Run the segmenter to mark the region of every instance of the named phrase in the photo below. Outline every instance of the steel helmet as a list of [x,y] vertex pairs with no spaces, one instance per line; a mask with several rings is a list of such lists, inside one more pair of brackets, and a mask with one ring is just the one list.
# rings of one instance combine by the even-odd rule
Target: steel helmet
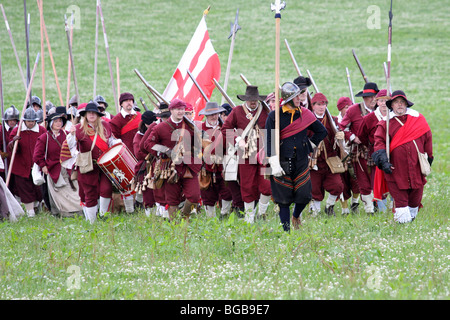
[[3,119],[4,121],[13,120],[19,120],[20,118],[20,113],[18,109],[13,105],[12,105],[4,112]]
[[41,101],[41,99],[40,98],[36,96],[32,96],[31,99],[29,106],[30,105],[36,104],[41,108],[42,108]]
[[34,109],[30,107],[25,110],[23,118],[24,121],[38,121],[40,119],[38,114]]
[[95,102],[100,103],[104,103],[105,105],[105,110],[108,106],[108,103],[106,101],[103,96],[99,95],[97,95],[94,99]]
[[284,105],[290,101],[295,97],[301,93],[301,91],[299,88],[295,83],[291,82],[286,82],[282,85],[281,90],[281,97],[283,100],[281,104],[282,105]]

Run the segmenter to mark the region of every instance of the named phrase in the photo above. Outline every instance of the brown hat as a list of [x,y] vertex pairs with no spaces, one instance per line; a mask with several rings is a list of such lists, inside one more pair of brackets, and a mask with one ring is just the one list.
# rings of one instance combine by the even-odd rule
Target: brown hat
[[131,93],[125,92],[121,94],[119,100],[119,105],[121,105],[123,101],[129,100],[133,100],[133,102],[135,101],[134,97]]
[[258,101],[263,101],[268,97],[265,95],[259,95],[258,87],[256,86],[248,85],[246,89],[246,91],[245,95],[237,95],[237,98],[243,101],[253,101],[260,100]]

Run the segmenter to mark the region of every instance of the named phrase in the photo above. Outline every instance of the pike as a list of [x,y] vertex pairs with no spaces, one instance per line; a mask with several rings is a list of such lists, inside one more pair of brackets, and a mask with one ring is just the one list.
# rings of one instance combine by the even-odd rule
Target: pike
[[275,4],[271,4],[271,10],[275,11],[276,31],[275,59],[275,155],[279,157],[280,155],[280,121],[279,117],[280,113],[280,87],[279,83],[280,63],[280,29],[281,11],[285,8],[286,4],[284,1],[276,0]]
[[[30,70],[29,51],[29,41],[30,21],[30,14],[27,14],[26,0],[24,0],[24,12],[25,26],[25,30],[26,50],[26,61],[27,83],[27,87],[30,81]],[[31,92],[30,90],[30,102],[31,100]]]
[[116,66],[117,82],[117,98],[119,101],[120,97],[120,82],[119,65],[119,59],[120,58],[116,57]]
[[[327,106],[325,109],[325,113],[331,125],[334,134],[336,134],[339,130],[336,125],[334,121],[330,112],[329,111]],[[340,156],[341,160],[345,159],[348,154],[348,153],[345,149],[344,140],[335,140],[338,142],[340,151]],[[309,70],[307,70],[307,72],[316,93],[320,92]]]
[[[241,72],[240,76],[241,78],[247,86],[251,85],[251,84],[243,74]],[[268,112],[271,112],[272,111],[270,107],[269,107],[265,101],[261,101],[261,102],[263,106],[264,107],[265,107]]]
[[355,102],[352,86],[350,78],[350,76],[348,68],[346,66],[346,72],[349,89],[349,92],[351,97],[352,103],[355,104]]
[[[237,9],[234,24],[232,22],[230,23],[231,29],[230,34],[228,37],[229,40],[231,36],[231,42],[230,49],[225,77],[224,86],[224,90],[226,93],[229,78],[231,63],[234,47],[235,39],[237,32],[237,31],[241,29],[241,27],[238,23],[238,19],[239,9]],[[222,96],[222,99],[221,104],[223,104],[226,97]]]
[[221,86],[215,78],[213,78],[213,81],[216,87],[222,95],[227,101],[229,105],[233,108],[237,107],[236,106],[235,104],[227,94],[226,92]]
[[352,49],[353,56],[362,75],[365,82],[366,83],[370,82],[369,81],[358,58],[354,49]]
[[93,99],[95,99],[96,95],[97,75],[98,47],[98,35],[99,15],[99,0],[97,0],[96,9],[96,21],[95,38],[95,42],[94,61],[94,72],[93,95]]
[[[388,77],[387,70],[387,65],[385,61],[383,64],[385,77],[385,78],[387,82]],[[391,93],[392,91],[392,86],[390,82],[389,84],[389,89]]]
[[[285,44],[286,46],[292,61],[297,72],[299,76],[303,76],[300,69],[298,65],[291,49],[288,43],[287,39],[285,39]],[[311,93],[310,93],[308,88],[307,90],[306,88],[309,99],[311,99]]]
[[[64,105],[61,92],[58,78],[52,53],[48,35],[46,27],[45,22],[44,16],[42,16],[42,21],[45,37],[49,54],[52,66],[56,84],[59,97],[61,105]],[[41,2],[38,0],[37,0],[38,6],[41,7]]]
[[[64,16],[65,20],[65,29],[68,42],[69,54],[70,61],[74,84],[76,97],[77,103],[79,103],[79,95],[77,81],[75,70],[73,55],[72,48],[72,43],[68,25],[66,15]],[[73,31],[73,14],[72,12],[71,28]]]
[[[4,116],[4,108],[3,89],[3,78],[2,71],[1,52],[0,55],[0,102],[1,106],[2,120]],[[4,160],[4,165],[5,175],[7,175],[8,171],[7,157]],[[3,142],[6,142],[5,133],[5,126],[3,123],[2,128],[2,136]],[[6,147],[7,147],[6,143],[3,143],[3,152],[6,153]],[[1,162],[1,158],[0,160]]]
[[[23,122],[23,118],[26,108],[27,110],[27,105],[31,93],[31,89],[35,74],[40,56],[40,53],[38,53],[35,62],[34,66],[30,80],[27,90],[25,99],[24,104],[22,110],[22,115],[21,115],[16,136],[20,136],[21,128]],[[15,158],[18,146],[18,141],[17,139],[14,143],[11,159],[10,166],[8,173],[6,183],[7,188],[8,186],[10,181],[12,169]]]
[[[66,104],[65,104],[67,112],[68,112],[69,108],[70,90],[71,76],[71,64],[70,53],[69,51],[68,58],[68,62],[67,79],[67,83],[66,100]],[[73,28],[71,28],[70,33],[70,43],[74,42],[73,41]],[[73,18],[73,15],[72,13],[72,17]],[[74,20],[72,19],[72,21]]]
[[149,84],[137,69],[134,69],[135,72],[140,79],[146,87],[155,97],[158,101],[158,102],[162,102],[161,101],[167,104],[168,105],[171,103],[165,99],[158,91]]
[[5,11],[2,4],[0,4],[0,7],[2,11],[5,22],[6,28],[8,32],[13,49],[15,55],[19,70],[20,75],[22,79],[25,89],[26,91],[27,89],[27,84],[24,75],[19,58],[17,52],[16,48],[10,28],[5,12]]
[[44,48],[44,37],[43,16],[43,0],[41,0],[42,4],[40,6],[40,1],[38,0],[38,4],[40,19],[40,26],[41,46],[41,58],[42,58],[41,62],[42,82],[42,103],[44,118],[46,114],[46,101],[45,80],[45,69]]
[[[391,71],[391,58],[392,36],[392,17],[393,19],[392,6],[393,0],[391,0],[389,15],[388,37],[388,46],[387,67],[387,86],[388,96],[392,95],[390,83]],[[389,138],[389,124],[390,120],[389,115],[389,110],[387,111],[386,124],[386,151],[388,160],[389,162],[390,154],[389,147],[390,143]]]
[[118,104],[118,101],[116,93],[116,89],[114,83],[114,78],[111,63],[109,48],[106,31],[104,19],[101,5],[100,0],[98,0],[98,5],[101,23],[102,23],[104,38],[107,57],[111,81],[114,100],[116,111],[118,114],[120,112]]

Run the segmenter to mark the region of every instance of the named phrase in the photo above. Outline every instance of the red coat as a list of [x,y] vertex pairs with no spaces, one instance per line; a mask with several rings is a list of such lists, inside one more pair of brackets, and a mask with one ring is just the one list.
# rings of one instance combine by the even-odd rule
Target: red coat
[[[121,132],[123,127],[136,116],[140,118],[141,114],[139,112],[135,115],[128,115],[124,118],[121,113],[119,113],[113,117],[109,123],[111,126],[112,133],[114,137],[121,140],[126,145],[130,152],[134,154],[133,140],[138,130],[138,126],[132,129],[125,133]],[[137,120],[135,124],[138,124]]]
[[[334,150],[333,147],[335,143],[335,135],[334,135],[332,126],[330,122],[326,116],[325,116],[321,119],[317,119],[324,125],[327,130],[327,135],[323,140],[326,149],[327,157],[331,157],[338,156],[338,153],[339,149]],[[325,152],[323,149],[318,157],[317,162],[318,169],[319,168],[328,168],[328,164],[326,162]],[[308,136],[311,136],[315,133],[311,131],[308,131]],[[332,116],[333,120],[336,124],[337,122],[337,117]]]
[[[30,176],[32,167],[34,162],[33,159],[34,151],[36,143],[39,137],[47,131],[43,126],[38,125],[39,132],[35,132],[30,130],[21,131],[20,134],[21,139],[19,140],[15,157],[11,173],[25,178],[27,178]],[[18,132],[18,126],[11,131],[10,138],[10,142]],[[12,153],[14,144],[10,143],[9,147]]]
[[[172,133],[176,130],[181,130],[183,121],[177,124],[173,122],[170,117],[168,120],[158,124],[153,129],[148,139],[144,142],[145,146],[145,149],[156,156],[157,156],[157,151],[152,150],[152,148],[155,144],[159,144],[167,147],[172,150],[178,142],[173,140]],[[201,160],[197,159],[194,159],[194,155],[192,151],[194,144],[194,132],[186,122],[185,127],[185,137],[183,140],[185,148],[185,152],[191,151],[190,159],[186,159],[187,165],[196,175],[200,171],[201,167]],[[180,164],[176,165],[176,169],[180,177],[184,176],[185,171],[185,167],[184,162]]]
[[[6,158],[7,160],[8,166],[11,160],[11,153],[8,149],[8,145],[10,141],[10,134],[14,128],[10,127],[9,128],[8,130],[5,130],[5,141],[3,141],[2,129],[2,125],[0,123],[0,151],[3,152],[4,150],[4,146],[6,146],[6,152],[10,155]],[[0,169],[0,172],[4,172],[4,169]]]
[[[416,147],[412,141],[410,141],[395,148],[390,154],[390,162],[394,168],[392,174],[384,174],[385,178],[388,183],[391,182],[397,184],[399,189],[417,189],[422,188],[426,181],[425,177],[421,173]],[[420,152],[426,152],[429,157],[433,157],[432,138],[431,130],[430,130],[415,140]],[[386,121],[381,120],[378,125],[375,134],[375,151],[382,149],[386,149]],[[391,141],[401,127],[401,124],[393,118],[389,121],[389,136]],[[397,118],[404,124],[410,115],[405,115]]]
[[361,144],[366,146],[369,151],[368,155],[371,156],[374,151],[375,137],[374,137],[377,125],[379,121],[375,112],[372,112],[363,117],[363,121],[359,127],[357,135],[361,142]]
[[361,110],[364,109],[365,111],[363,104],[354,104],[349,107],[347,111],[339,125],[342,131],[344,131],[346,140],[350,141],[350,137],[353,135],[357,136],[359,128],[362,123],[363,119],[363,115]]
[[[212,159],[208,157],[215,154],[215,145],[208,154],[203,153],[204,160],[204,164],[207,171],[214,172],[220,172],[224,169],[222,164],[213,163]],[[206,122],[206,121],[202,123],[201,130],[205,132],[208,136],[208,139],[210,139],[213,146],[216,139],[216,138],[220,139],[221,137],[221,128],[220,124],[215,128],[207,127]],[[221,149],[216,153],[220,154]]]
[[[56,138],[58,142],[52,137],[52,132],[48,132],[40,136],[37,141],[33,157],[33,161],[38,164],[41,169],[45,166],[47,167],[50,176],[55,183],[57,182],[61,171],[60,155],[61,151],[61,147],[63,143],[66,139],[66,134],[67,134],[64,130],[60,130],[60,135]],[[47,149],[47,157],[46,154],[46,147]]]

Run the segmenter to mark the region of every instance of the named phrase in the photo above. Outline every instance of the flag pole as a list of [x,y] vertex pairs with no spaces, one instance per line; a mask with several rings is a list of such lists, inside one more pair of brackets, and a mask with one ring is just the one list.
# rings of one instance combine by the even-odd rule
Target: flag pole
[[275,152],[276,156],[280,157],[280,125],[279,121],[280,107],[280,89],[279,80],[280,66],[280,28],[281,12],[286,6],[285,2],[280,2],[280,0],[276,0],[275,4],[271,4],[271,10],[275,11],[276,31],[275,61]]
[[[391,97],[392,95],[390,83],[391,71],[391,57],[392,35],[392,20],[393,16],[392,9],[392,4],[393,0],[391,0],[389,15],[388,37],[388,47],[387,68],[387,88],[388,96]],[[388,161],[389,161],[390,156],[390,152],[389,147],[390,149],[389,132],[389,124],[390,120],[389,115],[389,111],[388,109],[386,120],[386,150]]]

